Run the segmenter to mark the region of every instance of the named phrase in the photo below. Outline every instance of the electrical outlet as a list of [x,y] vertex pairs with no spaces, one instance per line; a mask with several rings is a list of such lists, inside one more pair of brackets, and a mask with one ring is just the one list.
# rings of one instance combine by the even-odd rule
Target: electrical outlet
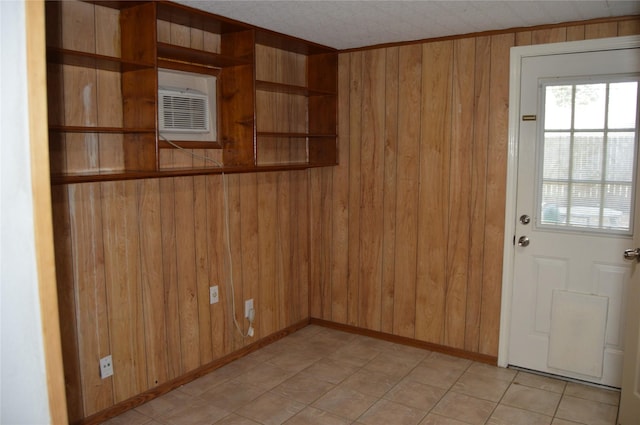
[[113,370],[112,356],[108,355],[100,359],[100,375],[101,379],[104,379],[113,375],[114,371]]
[[254,308],[253,298],[248,300],[245,300],[245,310],[244,314],[245,318],[249,318],[250,317],[250,313]]
[[218,286],[216,285],[210,287],[210,304],[214,304],[219,302],[219,295]]

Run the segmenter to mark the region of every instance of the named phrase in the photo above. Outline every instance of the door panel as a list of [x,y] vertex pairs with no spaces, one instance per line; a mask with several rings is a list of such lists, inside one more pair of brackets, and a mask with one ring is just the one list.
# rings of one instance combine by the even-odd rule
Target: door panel
[[[624,331],[624,338],[626,345],[623,369],[622,388],[618,420],[618,424],[623,425],[633,425],[637,424],[640,417],[640,264],[635,260],[630,260],[631,265],[632,275],[631,274],[628,296],[628,309],[626,319],[626,328]],[[633,242],[628,248],[633,248],[640,247],[640,232],[636,232]]]
[[[613,152],[621,132],[616,125],[615,107],[600,107],[603,95],[613,103],[615,81],[633,79],[638,71],[638,48],[608,51],[529,57],[522,59],[521,98],[520,113],[528,118],[520,122],[516,218],[527,214],[533,218],[529,223],[518,221],[515,226],[514,245],[523,235],[529,239],[529,245],[515,246],[512,308],[509,338],[509,364],[535,370],[617,387],[621,384],[624,345],[622,341],[628,284],[632,267],[620,254],[631,242],[631,234],[621,224],[626,219],[633,229],[632,210],[610,208],[612,196],[628,196],[633,184],[627,180],[618,181],[611,164],[635,168],[634,147],[637,143],[637,131],[631,130],[633,144],[628,143],[629,129],[622,155]],[[545,116],[543,105],[552,109],[554,104],[545,104],[546,86],[569,85],[568,99],[554,98],[555,104],[570,102],[570,128],[561,127],[561,108]],[[590,111],[586,102],[596,103],[591,109],[601,111],[605,130],[599,129],[599,118]],[[549,197],[548,193],[554,191],[560,196]]]

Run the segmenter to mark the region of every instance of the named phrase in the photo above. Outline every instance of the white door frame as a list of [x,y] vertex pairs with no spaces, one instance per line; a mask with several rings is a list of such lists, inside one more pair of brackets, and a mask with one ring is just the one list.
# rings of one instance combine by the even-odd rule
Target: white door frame
[[523,59],[527,57],[595,51],[624,49],[640,47],[640,36],[626,36],[620,37],[526,46],[512,47],[510,51],[509,125],[508,140],[507,174],[503,262],[501,312],[498,359],[498,366],[507,367],[509,363],[509,333],[511,318],[515,248],[513,241],[516,223],[516,206],[518,163],[518,139],[520,128],[520,96],[521,68]]

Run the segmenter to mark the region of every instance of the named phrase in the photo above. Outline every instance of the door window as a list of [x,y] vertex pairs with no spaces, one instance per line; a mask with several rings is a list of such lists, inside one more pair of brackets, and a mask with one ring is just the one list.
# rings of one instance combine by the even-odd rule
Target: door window
[[537,226],[558,229],[631,234],[633,210],[638,133],[638,96],[639,82],[637,78],[613,79],[607,78],[585,81],[548,81],[542,83],[542,130],[537,133],[541,135],[542,152],[539,164],[538,203]]

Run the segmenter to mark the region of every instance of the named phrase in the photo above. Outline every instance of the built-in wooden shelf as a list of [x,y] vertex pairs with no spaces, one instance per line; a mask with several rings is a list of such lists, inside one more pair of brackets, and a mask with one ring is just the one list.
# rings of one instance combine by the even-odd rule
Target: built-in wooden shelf
[[191,64],[195,64],[206,67],[219,68],[231,67],[241,65],[252,65],[251,58],[241,58],[184,47],[179,46],[166,43],[157,42],[157,51],[158,59],[168,61],[174,61],[183,62]]
[[322,167],[327,165],[316,165],[304,163],[289,163],[287,164],[279,164],[252,166],[235,166],[213,167],[168,168],[155,171],[117,171],[89,172],[58,174],[54,173],[51,177],[51,181],[52,185],[83,183],[111,181],[115,181],[170,177],[223,174],[232,174],[258,172],[268,172],[294,170],[302,170],[310,168]]
[[280,83],[268,81],[256,80],[256,89],[259,90],[280,93],[285,93],[304,96],[333,95],[337,94],[334,92],[319,90],[315,90],[305,86],[300,86]]
[[76,126],[54,125],[50,125],[48,130],[52,132],[71,133],[106,133],[119,134],[142,133],[149,133],[153,134],[157,131],[153,128],[133,128],[115,127],[93,126]]
[[53,63],[105,70],[116,72],[123,72],[142,69],[154,68],[156,64],[139,61],[127,60],[117,57],[66,49],[53,47],[47,47],[47,58],[48,62]]
[[258,137],[270,137],[293,138],[298,138],[302,139],[309,138],[328,138],[337,137],[336,134],[329,134],[309,133],[287,132],[264,132],[260,131],[256,133]]
[[[118,19],[119,25],[101,36],[120,43],[109,48],[119,56],[112,56],[71,49],[73,38],[97,33],[95,18],[73,21],[77,16],[64,16],[66,8],[53,1],[47,1],[47,59],[50,64],[59,64],[49,78],[50,122],[59,123],[50,126],[52,158],[53,182],[59,184],[225,173],[289,170],[335,165],[337,161],[337,50],[174,3],[150,1],[85,1],[96,8],[107,7],[118,11],[106,14]],[[167,168],[172,157],[166,154],[168,149],[178,149],[160,137],[158,125],[158,69],[166,69],[216,76],[217,142],[171,141],[180,148],[206,151],[215,149],[223,167],[183,168]],[[121,134],[116,143],[105,142],[104,148],[115,162],[93,171],[65,173],[65,170],[88,170],[82,150],[91,148],[82,144],[83,138],[68,137],[74,150],[71,166],[65,159],[66,151],[59,148],[59,135],[67,133],[92,134]],[[219,49],[215,52],[175,44],[165,33],[166,23],[178,25],[187,31],[203,31],[213,36]],[[121,122],[122,126],[64,125],[69,122],[86,122],[75,118],[76,111],[87,111],[95,122]],[[104,83],[106,88],[86,96],[87,84]],[[110,71],[117,75],[105,75],[89,72],[78,72],[72,67]],[[296,132],[260,131],[259,124],[263,129],[290,128]],[[280,82],[288,80],[294,84]]]
[[[204,142],[206,141],[178,141],[172,140],[171,142],[183,148],[188,149],[222,149],[221,143],[214,141]],[[160,138],[159,143],[159,149],[177,149],[166,141]]]

